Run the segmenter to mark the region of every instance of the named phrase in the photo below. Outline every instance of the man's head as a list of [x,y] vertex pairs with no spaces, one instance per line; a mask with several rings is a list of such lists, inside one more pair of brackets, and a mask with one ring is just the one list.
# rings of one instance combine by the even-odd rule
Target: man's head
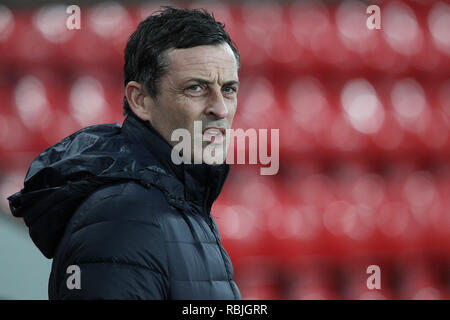
[[[171,141],[172,132],[177,129],[188,129],[192,138],[192,147],[194,143],[194,121],[201,121],[202,129],[214,127],[221,129],[230,129],[237,105],[238,73],[240,66],[240,56],[221,22],[217,22],[208,12],[201,10],[179,9],[169,7],[165,7],[142,22],[131,36],[125,50],[124,82],[125,86],[124,114],[132,112],[143,120],[149,121],[152,125],[173,147],[178,141]],[[215,135],[214,129],[205,133],[205,137],[225,138]],[[190,158],[198,157],[192,151]],[[210,144],[204,141],[203,148]]]

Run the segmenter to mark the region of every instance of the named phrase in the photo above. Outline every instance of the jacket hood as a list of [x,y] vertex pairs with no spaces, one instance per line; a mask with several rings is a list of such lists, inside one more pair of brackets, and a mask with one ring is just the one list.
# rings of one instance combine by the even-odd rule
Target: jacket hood
[[198,214],[209,214],[212,204],[220,193],[229,172],[229,164],[214,166],[203,164],[186,164],[175,165],[171,160],[172,147],[166,142],[150,124],[130,114],[122,124],[106,124],[87,127],[67,137],[44,151],[30,164],[24,183],[24,188],[8,198],[11,211],[15,217],[22,217],[28,227],[32,240],[47,258],[52,258],[63,235],[67,224],[75,211],[89,195],[104,186],[127,181],[134,181],[146,187],[155,186],[164,193],[169,204],[181,209],[195,210]]

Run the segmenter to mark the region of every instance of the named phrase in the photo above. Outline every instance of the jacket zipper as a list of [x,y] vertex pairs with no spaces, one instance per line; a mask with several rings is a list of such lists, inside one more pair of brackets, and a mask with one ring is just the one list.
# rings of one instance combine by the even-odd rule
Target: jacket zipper
[[[207,188],[207,191],[203,205],[203,212],[211,231],[213,234],[219,249],[224,265],[225,266],[225,257],[222,251],[222,246],[216,234],[215,230],[213,226],[211,214],[208,214],[207,210],[207,206],[208,200],[210,194],[210,190],[211,189]],[[231,290],[236,299],[236,294],[231,283],[232,279],[228,278],[228,282]],[[225,267],[227,275],[228,276],[229,276],[229,272],[226,267]]]

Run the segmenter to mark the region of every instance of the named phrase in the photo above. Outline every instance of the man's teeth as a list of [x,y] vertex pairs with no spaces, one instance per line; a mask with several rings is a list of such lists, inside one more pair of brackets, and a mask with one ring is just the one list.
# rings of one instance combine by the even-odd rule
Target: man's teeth
[[216,129],[207,129],[204,134],[211,135],[220,135],[223,133],[220,130]]
[[205,138],[206,136],[208,141],[209,140],[213,143],[222,143],[224,139],[222,131],[218,129],[213,128],[205,130],[204,134]]

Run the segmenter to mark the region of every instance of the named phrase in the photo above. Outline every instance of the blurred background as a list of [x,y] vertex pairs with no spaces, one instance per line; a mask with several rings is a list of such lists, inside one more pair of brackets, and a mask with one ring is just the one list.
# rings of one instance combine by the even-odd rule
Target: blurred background
[[[47,284],[51,263],[34,246],[23,223],[11,216],[6,197],[20,190],[29,164],[41,151],[78,129],[92,124],[122,122],[123,72],[123,49],[128,38],[141,20],[162,5],[210,9],[226,27],[242,55],[241,84],[234,128],[271,128],[280,130],[280,170],[276,176],[260,176],[260,165],[233,165],[229,179],[212,212],[220,229],[223,242],[233,261],[236,281],[244,299],[450,299],[450,1],[403,0],[399,1],[336,1],[126,2],[77,1],[81,8],[81,30],[67,30],[66,25],[68,3],[49,1],[3,1],[0,10],[0,299],[47,299]],[[368,4],[377,4],[381,9],[381,29],[369,30],[366,25]],[[368,265],[378,265],[381,270],[381,290],[369,290],[366,285]]]

